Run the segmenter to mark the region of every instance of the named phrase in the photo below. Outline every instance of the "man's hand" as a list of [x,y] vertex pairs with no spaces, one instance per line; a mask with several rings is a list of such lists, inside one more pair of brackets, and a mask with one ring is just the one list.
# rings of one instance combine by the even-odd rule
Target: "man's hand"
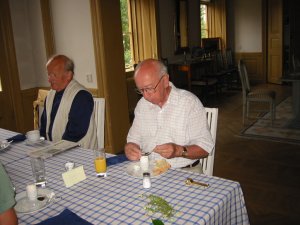
[[180,146],[173,143],[166,143],[168,144],[157,145],[154,149],[153,151],[159,154],[163,157],[168,159],[176,157],[178,157],[179,152],[180,150]]
[[126,157],[130,160],[139,160],[141,156],[141,152],[140,148],[137,144],[129,142],[125,146],[125,151]]

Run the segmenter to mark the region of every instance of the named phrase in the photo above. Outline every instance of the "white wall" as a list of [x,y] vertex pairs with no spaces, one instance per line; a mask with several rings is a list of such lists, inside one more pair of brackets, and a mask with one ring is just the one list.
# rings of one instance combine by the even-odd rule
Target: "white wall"
[[232,0],[228,1],[230,9],[229,10],[230,13],[227,14],[229,23],[228,26],[232,28],[230,28],[229,38],[233,39],[233,42],[229,40],[229,42],[233,44],[234,52],[262,52],[262,5],[261,0]]
[[46,61],[46,57],[41,16],[40,7],[40,0],[9,0],[14,37],[17,62],[18,62],[18,69],[20,81],[20,86],[22,90],[39,86],[47,86],[47,78],[46,71],[44,66]]
[[[75,78],[87,88],[97,88],[96,72],[94,51],[92,33],[90,9],[89,1],[79,0],[51,0],[51,7],[53,22],[56,53],[67,55],[74,60],[75,66]],[[92,74],[92,81],[88,83],[87,75]]]

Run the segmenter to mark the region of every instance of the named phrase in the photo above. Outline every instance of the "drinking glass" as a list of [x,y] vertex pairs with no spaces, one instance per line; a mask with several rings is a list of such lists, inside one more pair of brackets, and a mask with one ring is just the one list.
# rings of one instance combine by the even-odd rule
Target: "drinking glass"
[[94,160],[95,170],[97,174],[98,177],[105,177],[107,176],[106,171],[107,171],[106,160],[105,149],[103,148],[98,149],[94,150]]
[[46,184],[46,179],[45,168],[44,159],[40,158],[32,158],[30,159],[33,175],[34,180],[37,186],[42,186],[43,188]]

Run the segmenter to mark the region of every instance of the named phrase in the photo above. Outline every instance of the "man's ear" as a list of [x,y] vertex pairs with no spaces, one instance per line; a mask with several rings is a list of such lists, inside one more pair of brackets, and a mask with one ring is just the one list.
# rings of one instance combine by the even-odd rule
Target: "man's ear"
[[70,71],[69,70],[66,74],[67,80],[70,81],[73,79],[73,73]]
[[164,85],[164,87],[168,87],[169,85],[169,75],[167,74],[165,74],[163,79]]

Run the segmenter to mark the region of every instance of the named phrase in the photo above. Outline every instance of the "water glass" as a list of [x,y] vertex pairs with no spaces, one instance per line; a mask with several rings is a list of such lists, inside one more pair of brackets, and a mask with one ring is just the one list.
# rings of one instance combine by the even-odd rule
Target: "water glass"
[[103,148],[98,149],[94,150],[94,160],[95,170],[98,177],[105,177],[107,176],[106,171],[107,171],[106,160],[105,149]]
[[34,180],[36,184],[36,185],[44,187],[46,183],[46,179],[45,168],[44,159],[40,158],[32,158],[30,159],[33,175]]

